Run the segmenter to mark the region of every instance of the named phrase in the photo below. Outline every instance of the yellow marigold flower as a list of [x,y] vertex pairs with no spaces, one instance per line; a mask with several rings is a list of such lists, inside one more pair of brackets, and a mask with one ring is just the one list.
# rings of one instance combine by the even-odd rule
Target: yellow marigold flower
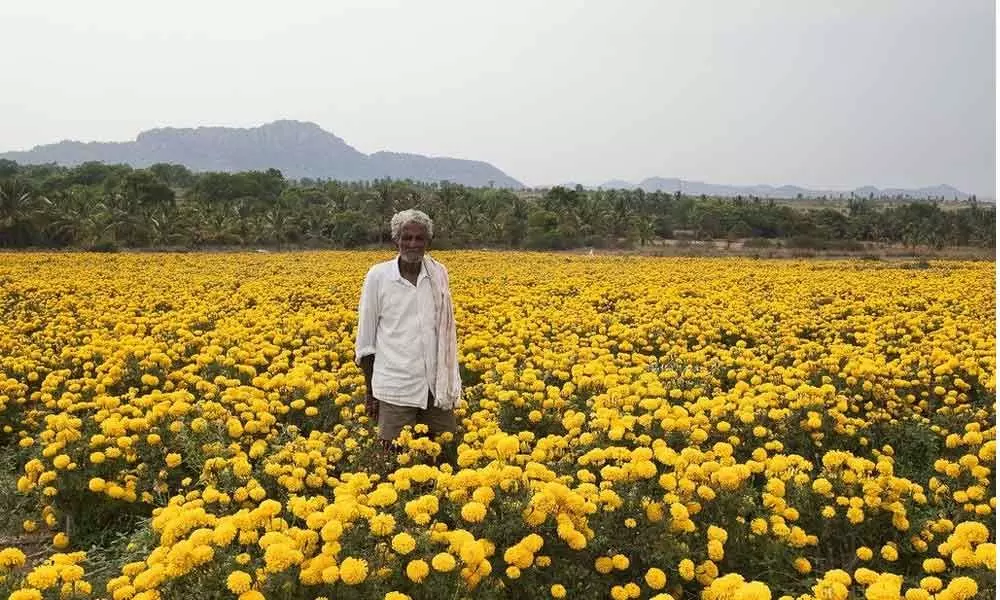
[[697,581],[704,586],[708,586],[719,576],[718,567],[712,560],[705,560],[696,567],[695,572]]
[[[262,593],[257,590],[250,590],[240,594],[238,597],[238,600],[266,600],[266,597]],[[135,597],[138,598],[138,596]],[[152,596],[149,597],[152,598]]]
[[393,504],[398,500],[398,495],[394,487],[390,484],[379,484],[373,492],[368,495],[368,504],[380,508]]
[[53,546],[58,549],[63,549],[68,546],[70,541],[68,536],[62,532],[58,532],[53,538]]
[[645,508],[646,518],[652,522],[660,522],[664,518],[663,505],[657,502],[650,502]]
[[268,545],[264,553],[264,558],[266,565],[266,571],[270,573],[278,573],[287,570],[293,565],[303,562],[303,554],[298,550],[285,543],[274,543]]
[[717,562],[722,560],[725,554],[723,544],[718,540],[713,539],[707,542],[707,552],[710,559]]
[[944,572],[946,565],[943,559],[939,558],[931,558],[923,560],[922,567],[925,572],[931,574]]
[[976,521],[967,521],[958,524],[955,528],[954,535],[957,539],[964,540],[971,544],[976,544],[984,542],[988,539],[989,532],[985,525]]
[[23,552],[19,548],[13,547],[8,547],[0,551],[0,567],[5,570],[10,570],[24,565],[26,558]]
[[611,589],[610,593],[612,600],[629,600],[629,595],[627,591],[624,586],[618,585],[614,585]]
[[455,558],[452,554],[445,552],[437,553],[432,559],[431,564],[436,571],[443,572],[450,572],[455,568],[456,564]]
[[495,493],[492,487],[484,486],[478,486],[472,495],[474,500],[483,504],[489,504],[495,497]]
[[709,525],[707,532],[707,536],[708,540],[717,540],[722,543],[725,543],[728,539],[728,532],[724,529],[713,525]]
[[874,555],[873,551],[869,548],[865,546],[862,546],[857,549],[855,553],[858,559],[864,561],[868,561],[872,559]]
[[966,576],[961,576],[950,581],[943,593],[950,593],[951,597],[957,600],[968,600],[974,598],[978,592],[978,585],[974,579]]
[[943,588],[943,583],[940,578],[933,576],[925,576],[920,581],[920,587],[925,590],[931,593],[935,593],[939,591]]
[[693,561],[689,559],[682,559],[678,565],[678,572],[682,578],[689,581],[695,578],[695,565]]
[[362,583],[367,578],[368,572],[368,564],[365,560],[352,557],[348,557],[343,560],[340,565],[340,577],[343,582],[348,585],[356,585]]
[[396,524],[395,519],[391,514],[383,513],[379,513],[371,518],[369,522],[372,534],[376,536],[384,536],[389,535],[395,530]]
[[328,584],[333,584],[339,581],[341,576],[339,565],[329,565],[324,567],[320,573],[320,578],[323,583]]
[[887,600],[891,599],[896,600],[900,599],[903,578],[899,575],[888,573],[884,573],[876,576],[875,580],[870,583],[865,593],[867,600]]
[[813,491],[819,494],[824,495],[830,494],[832,491],[832,485],[828,479],[822,478],[818,478],[813,481],[812,487]]
[[601,574],[607,574],[614,570],[614,563],[612,557],[603,556],[599,556],[595,561],[594,566],[596,571]]
[[391,546],[393,550],[399,554],[404,555],[408,554],[414,550],[416,546],[416,542],[410,534],[405,532],[401,532],[393,537],[391,541]]
[[430,568],[424,560],[417,559],[409,562],[406,567],[406,574],[409,579],[415,583],[421,583],[426,577],[429,574]]
[[970,548],[955,548],[955,551],[951,553],[951,563],[957,567],[965,569],[977,566],[979,564],[979,560],[976,556],[976,552]]
[[230,573],[226,580],[226,585],[229,590],[235,594],[241,594],[251,589],[252,583],[252,578],[247,572],[237,570]]
[[854,575],[854,579],[858,582],[865,585],[869,585],[875,582],[878,577],[878,573],[868,568],[861,567],[855,570]]
[[404,593],[396,591],[390,591],[385,594],[383,600],[413,600],[410,596]]
[[321,537],[324,542],[333,542],[339,539],[343,532],[343,525],[338,519],[333,519],[325,523],[320,532]]
[[36,567],[28,574],[25,580],[30,586],[43,590],[53,586],[58,582],[59,577],[59,573],[57,569],[50,565],[42,565]]
[[852,578],[847,572],[841,569],[834,569],[827,572],[823,578],[840,583],[846,586],[852,584]]
[[682,504],[674,502],[670,507],[670,513],[673,518],[678,521],[688,520],[690,517],[687,507]]
[[510,564],[505,571],[506,576],[511,579],[515,579],[519,578],[521,574],[521,570],[516,566]]
[[735,600],[772,600],[771,590],[764,583],[757,581],[752,581],[738,587],[732,597]]
[[81,581],[85,573],[83,567],[75,564],[64,565],[60,573],[60,577],[64,583],[73,583]]
[[880,553],[883,559],[891,562],[898,559],[898,550],[894,545],[886,544],[881,548]]
[[989,569],[995,571],[996,569],[996,556],[997,552],[995,544],[991,543],[983,543],[976,546],[975,553],[977,562],[985,566]]
[[550,594],[553,598],[558,599],[565,598],[566,594],[566,590],[564,586],[560,584],[553,584],[550,588]]
[[486,544],[482,541],[471,541],[461,545],[459,554],[463,562],[467,565],[477,565],[484,561],[486,557]]
[[629,568],[630,562],[626,556],[622,554],[615,554],[612,558],[612,563],[614,568],[620,570],[624,570]]
[[473,523],[480,523],[485,517],[487,511],[485,505],[477,501],[470,501],[463,505],[461,511],[461,516],[465,521]]
[[796,571],[801,574],[807,574],[812,571],[812,567],[811,563],[807,559],[803,557],[799,557],[794,560],[793,565]]
[[660,569],[655,567],[647,570],[644,579],[649,587],[654,590],[659,590],[664,588],[666,584],[666,573]]

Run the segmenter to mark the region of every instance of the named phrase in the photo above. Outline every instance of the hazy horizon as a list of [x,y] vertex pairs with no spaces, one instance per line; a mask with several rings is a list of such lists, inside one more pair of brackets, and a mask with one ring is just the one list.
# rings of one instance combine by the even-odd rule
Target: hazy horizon
[[0,48],[21,58],[5,67],[5,87],[17,93],[0,95],[0,152],[22,150],[63,140],[124,142],[153,127],[255,127],[281,118],[313,122],[366,154],[384,150],[487,161],[529,186],[667,177],[729,185],[789,185],[836,191],[871,185],[881,188],[911,188],[947,184],[969,193],[994,197],[996,167],[996,6],[985,0],[942,3],[929,0],[807,3],[773,0],[755,6],[733,1],[594,3],[581,11],[575,3],[344,2],[198,3],[183,0],[150,17],[147,8],[127,2],[17,4],[0,8],[7,31]]

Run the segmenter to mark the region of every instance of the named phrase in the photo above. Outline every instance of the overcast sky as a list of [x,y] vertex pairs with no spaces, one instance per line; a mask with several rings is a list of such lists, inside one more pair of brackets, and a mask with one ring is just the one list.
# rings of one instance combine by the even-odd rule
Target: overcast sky
[[0,152],[63,140],[128,141],[149,127],[216,125],[250,127],[281,118],[313,121],[364,153],[387,150],[488,161],[528,185],[667,177],[727,184],[792,184],[838,190],[864,185],[912,187],[944,183],[991,197],[996,183],[995,6],[991,0],[535,1],[375,2],[174,0],[170,3],[38,0],[0,3],[2,74],[0,98]]

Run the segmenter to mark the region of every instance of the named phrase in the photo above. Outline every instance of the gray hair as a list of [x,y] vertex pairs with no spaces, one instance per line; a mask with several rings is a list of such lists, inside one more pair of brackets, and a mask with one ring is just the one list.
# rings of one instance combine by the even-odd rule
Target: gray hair
[[421,211],[416,209],[409,209],[396,213],[392,218],[390,224],[392,240],[398,241],[403,227],[408,224],[413,223],[426,227],[428,238],[433,238],[433,222],[428,215]]

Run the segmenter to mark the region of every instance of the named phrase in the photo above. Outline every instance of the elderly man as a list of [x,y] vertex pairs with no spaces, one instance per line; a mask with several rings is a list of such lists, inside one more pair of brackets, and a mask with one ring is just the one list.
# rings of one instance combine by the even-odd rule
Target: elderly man
[[454,410],[462,392],[457,357],[457,337],[447,271],[444,266],[426,254],[433,235],[433,222],[424,212],[411,209],[395,214],[390,221],[392,238],[398,249],[398,256],[370,267],[362,285],[356,343],[356,360],[364,372],[366,387],[366,408],[370,417],[378,422],[378,438],[390,449],[404,427],[426,424],[432,436],[457,430]]

